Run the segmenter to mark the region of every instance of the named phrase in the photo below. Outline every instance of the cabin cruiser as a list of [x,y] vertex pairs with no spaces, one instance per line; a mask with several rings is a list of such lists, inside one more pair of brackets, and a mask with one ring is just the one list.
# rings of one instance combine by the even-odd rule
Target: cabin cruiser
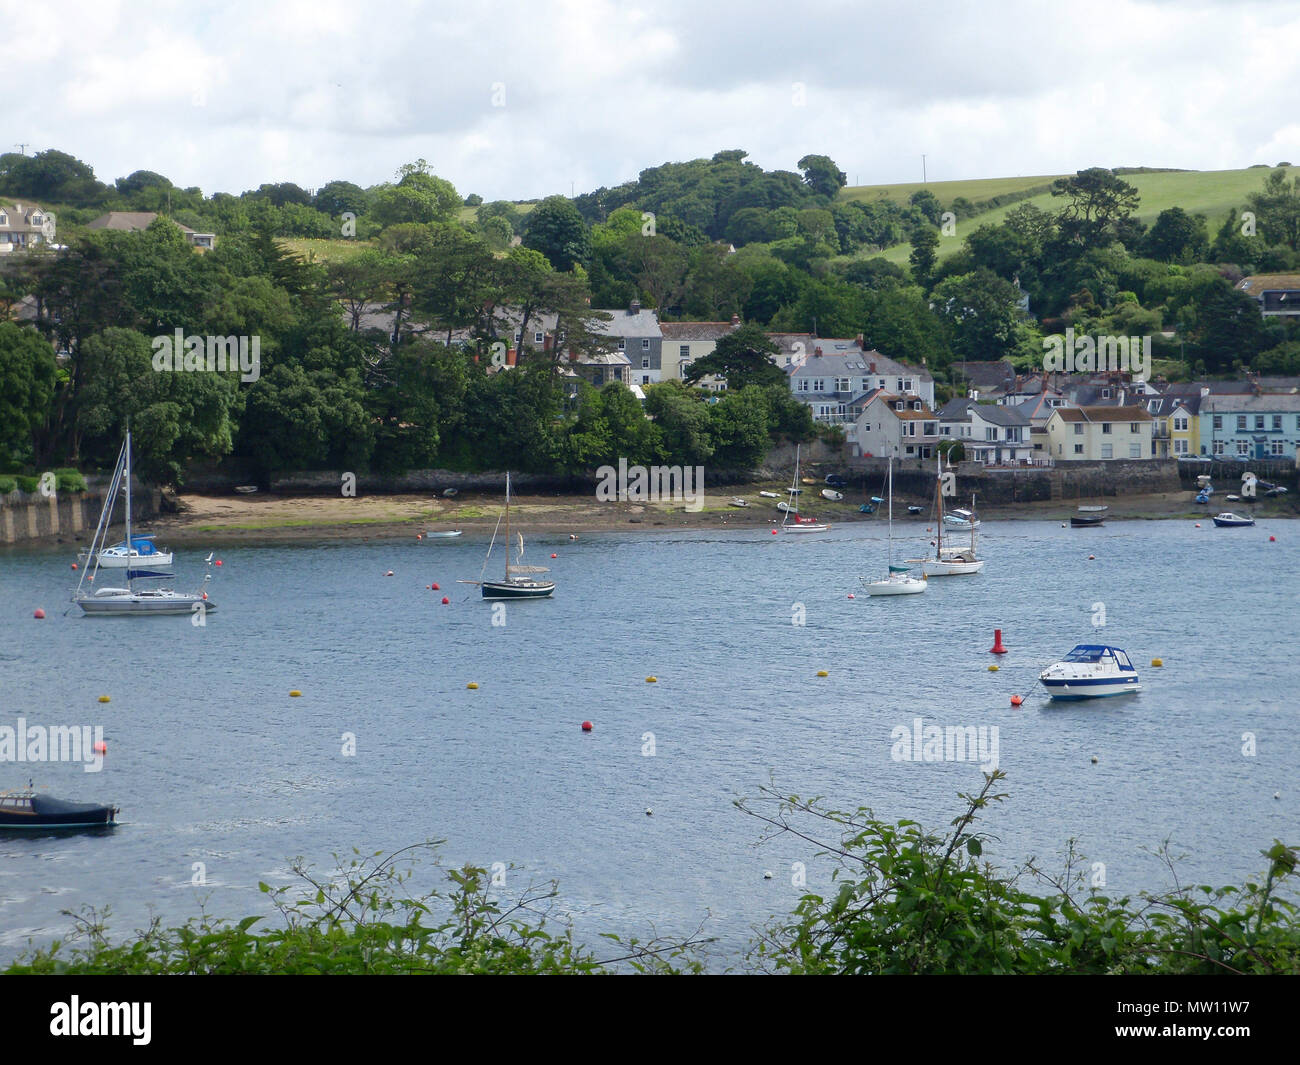
[[1255,522],[1252,517],[1239,515],[1233,512],[1224,512],[1213,516],[1214,524],[1218,527],[1239,527],[1254,526]]
[[1076,646],[1065,658],[1044,670],[1038,677],[1054,699],[1080,699],[1124,694],[1140,690],[1139,676],[1124,650],[1107,645],[1092,645],[1082,644]]

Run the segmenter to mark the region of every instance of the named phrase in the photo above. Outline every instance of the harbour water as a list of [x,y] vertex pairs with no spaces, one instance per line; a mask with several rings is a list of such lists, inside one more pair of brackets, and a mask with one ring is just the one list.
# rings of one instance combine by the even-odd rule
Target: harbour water
[[[983,575],[933,579],[925,595],[872,600],[857,581],[885,571],[884,525],[869,521],[798,539],[755,530],[625,532],[531,538],[527,561],[551,565],[555,599],[494,608],[456,578],[478,578],[485,540],[336,542],[228,547],[208,592],[220,608],[197,627],[188,618],[88,619],[70,609],[72,547],[0,552],[0,725],[102,725],[108,753],[98,774],[75,764],[0,762],[0,788],[34,783],[61,798],[118,803],[122,825],[112,833],[0,838],[0,959],[68,932],[67,909],[111,906],[111,930],[124,936],[156,914],[170,925],[200,912],[232,917],[269,912],[257,882],[288,884],[294,855],[329,869],[332,855],[390,850],[435,837],[444,864],[509,865],[503,895],[553,877],[578,934],[683,935],[703,922],[713,968],[739,964],[754,925],[790,911],[802,892],[829,889],[829,866],[793,836],[760,845],[763,826],[732,806],[765,786],[944,828],[982,781],[979,761],[900,761],[896,736],[922,725],[993,727],[1008,800],[988,812],[985,858],[1008,867],[1034,856],[1053,869],[1072,837],[1115,895],[1171,886],[1152,850],[1170,839],[1182,882],[1238,883],[1265,865],[1259,853],[1276,837],[1293,843],[1300,813],[1295,523],[1263,521],[1253,529],[1215,530],[1208,521],[1117,522],[1083,531],[1041,521],[993,522],[982,531]],[[1035,681],[1039,670],[1082,641],[1126,647],[1142,674],[1140,695],[1052,706]],[[178,588],[198,583],[206,550],[177,551]],[[898,554],[915,554],[927,541],[924,521],[898,524]],[[990,656],[994,628],[1002,628],[1009,654]],[[424,864],[413,886],[433,887],[436,871]],[[806,865],[807,887],[793,883],[798,862]]]

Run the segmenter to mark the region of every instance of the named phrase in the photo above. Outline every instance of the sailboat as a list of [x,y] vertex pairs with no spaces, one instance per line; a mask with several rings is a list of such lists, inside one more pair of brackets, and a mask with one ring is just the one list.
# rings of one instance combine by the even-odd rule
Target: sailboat
[[[172,579],[173,574],[148,568],[148,558],[132,557],[125,568],[126,588],[100,587],[91,592],[82,590],[87,583],[92,585],[103,564],[101,559],[117,496],[125,483],[125,544],[135,544],[132,533],[131,434],[128,429],[110,484],[98,524],[87,555],[96,561],[92,570],[83,569],[72,599],[88,616],[119,616],[191,614],[198,610],[208,612],[217,609],[204,592],[185,593],[166,588],[135,589],[136,580]],[[212,578],[209,572],[204,578],[204,585]]]
[[[506,484],[506,501],[504,514],[505,530],[505,576],[502,580],[457,581],[461,583],[481,586],[483,600],[550,598],[555,590],[555,582],[538,580],[529,575],[549,572],[547,568],[520,564],[524,551],[523,534],[516,532],[518,546],[513,565],[511,558],[510,506],[510,476],[507,471]],[[494,532],[484,564],[486,570],[501,522],[500,518]]]
[[928,586],[925,577],[917,578],[910,575],[906,565],[895,565],[892,561],[892,454],[889,459],[888,476],[889,561],[887,575],[874,581],[869,581],[865,578],[860,578],[869,595],[876,596],[914,594],[924,592]]
[[[777,506],[784,512],[780,528],[783,533],[811,533],[829,531],[830,525],[799,516],[796,497],[801,493],[799,473],[800,448],[797,444],[796,455],[796,464],[792,484],[789,490],[789,502]],[[792,513],[795,517],[793,523],[789,522]]]
[[[936,483],[936,527],[935,554],[933,558],[911,559],[905,560],[910,564],[920,564],[924,577],[947,575],[966,575],[981,572],[985,561],[978,558],[975,551],[975,541],[978,522],[969,526],[971,541],[970,548],[944,547],[943,542],[944,521],[942,483],[943,479],[942,456],[939,456]],[[974,500],[970,511],[974,512]]]

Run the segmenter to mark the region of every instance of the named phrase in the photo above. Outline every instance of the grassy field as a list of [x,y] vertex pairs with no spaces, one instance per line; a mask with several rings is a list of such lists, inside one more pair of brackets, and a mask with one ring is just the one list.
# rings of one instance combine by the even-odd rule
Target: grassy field
[[[1205,214],[1212,235],[1228,210],[1244,208],[1247,194],[1261,190],[1269,171],[1268,167],[1202,172],[1195,171],[1122,175],[1124,180],[1137,188],[1140,198],[1137,217],[1150,225],[1161,211],[1178,205],[1191,214]],[[927,187],[946,205],[959,195],[974,201],[1052,181],[1051,177],[1017,178],[943,182],[856,187],[844,189],[844,198],[866,200],[883,196],[903,202],[918,188]],[[938,255],[943,258],[959,250],[967,233],[982,224],[996,224],[1022,203],[1030,203],[1046,211],[1060,210],[1063,200],[1046,192],[957,223],[956,238],[941,238]],[[883,257],[892,262],[905,265],[912,250],[909,243],[886,250]]]
[[278,243],[287,250],[309,262],[324,263],[349,259],[359,254],[367,248],[375,246],[371,242],[352,239],[288,238],[277,238]]

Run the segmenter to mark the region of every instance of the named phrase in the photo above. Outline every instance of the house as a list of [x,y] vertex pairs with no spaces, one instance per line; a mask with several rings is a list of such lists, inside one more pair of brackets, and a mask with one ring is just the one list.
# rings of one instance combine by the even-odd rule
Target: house
[[[934,380],[927,370],[914,368],[890,359],[873,350],[863,350],[859,336],[853,340],[834,340],[811,338],[813,345],[801,361],[795,362],[793,356],[803,353],[797,348],[791,353],[791,360],[786,367],[791,392],[797,399],[810,405],[815,420],[823,423],[846,425],[857,422],[861,401],[872,392],[884,390],[903,398],[918,400],[933,414]],[[769,334],[780,347],[790,343],[788,338],[797,334]],[[786,358],[786,348],[778,358]],[[859,410],[851,411],[856,402]]]
[[[109,212],[87,223],[88,229],[134,232],[145,230],[159,215],[155,212]],[[200,233],[172,219],[168,219],[182,231],[191,245],[204,251],[214,249],[217,237],[212,233]]]
[[[740,325],[740,318],[734,315],[729,322],[692,322],[660,323],[662,337],[661,380],[683,379],[688,368],[697,360],[713,352],[719,340]],[[724,390],[727,385],[723,379],[710,375],[698,381],[698,387],[714,390]]]
[[862,400],[855,420],[845,428],[853,457],[880,457],[892,455],[899,458],[927,459],[932,457],[940,440],[938,414],[916,395],[902,395],[878,389]]
[[1209,391],[1198,386],[1194,392],[1168,391],[1154,397],[1146,397],[1144,406],[1154,419],[1153,434],[1156,458],[1182,458],[1200,455],[1200,429],[1199,408],[1203,394],[1208,395]]
[[1256,300],[1262,316],[1300,316],[1300,273],[1257,275],[1245,278],[1235,287]]
[[1042,392],[1035,398],[1026,399],[1012,407],[1027,418],[1030,426],[1028,439],[1031,445],[1031,462],[1051,462],[1046,428],[1047,422],[1054,410],[1071,405],[1062,393],[1048,390]]
[[1012,390],[1017,379],[1015,369],[1008,359],[993,361],[964,361],[959,365],[954,363],[951,368],[954,382],[959,375],[965,380],[967,396],[975,399],[999,400]]
[[658,383],[664,379],[662,362],[663,334],[656,310],[643,310],[638,299],[633,299],[628,307],[611,310],[593,310],[594,313],[611,315],[611,321],[600,326],[599,333],[609,339],[611,350],[625,356],[629,364],[631,376],[625,383],[642,385]]
[[7,254],[17,250],[26,250],[41,244],[54,244],[56,221],[55,215],[35,205],[15,203],[7,206],[0,204],[0,254]]
[[[634,384],[635,369],[627,356],[621,352],[604,352],[591,354],[582,354],[571,358],[568,366],[576,372],[577,376],[598,388],[612,382],[617,381],[631,388]],[[644,394],[638,390],[640,397],[644,399]]]
[[1034,458],[1030,419],[1019,409],[999,404],[980,403],[969,397],[957,397],[938,411],[940,438],[957,440],[962,443],[966,459],[989,465],[1011,465],[1030,464]]
[[1143,406],[1127,405],[1112,407],[1065,407],[1054,409],[1048,419],[1046,427],[1050,457],[1056,462],[1110,460],[1140,460],[1154,457],[1152,433],[1154,420]]
[[1243,394],[1207,394],[1201,399],[1199,414],[1199,438],[1201,453],[1220,458],[1279,459],[1295,455],[1300,439],[1300,392],[1266,392],[1261,390]]

